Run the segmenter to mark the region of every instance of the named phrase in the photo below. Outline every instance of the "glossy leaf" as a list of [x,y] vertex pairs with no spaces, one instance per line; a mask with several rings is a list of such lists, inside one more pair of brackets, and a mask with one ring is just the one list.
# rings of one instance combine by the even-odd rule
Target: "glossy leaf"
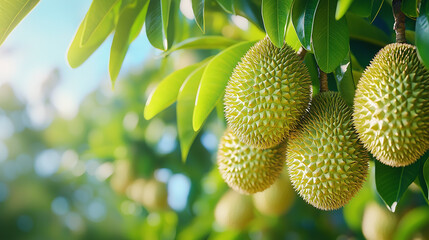
[[327,73],[334,71],[338,67],[349,52],[349,34],[345,17],[339,20],[335,20],[336,0],[321,0],[317,6],[315,13],[312,35],[312,45],[316,60],[321,70]]
[[289,15],[290,10],[292,2],[292,0],[262,0],[262,15],[264,26],[269,37],[272,43],[279,48],[283,47]]
[[405,15],[409,17],[416,18],[418,15],[418,8],[419,0],[402,0],[401,6],[401,10]]
[[355,0],[357,1],[353,1],[353,2],[349,8],[349,12],[357,15],[361,17],[369,17],[371,13],[371,11],[372,5],[374,0]]
[[416,162],[408,166],[404,167],[391,167],[384,164],[377,160],[373,160],[375,161],[375,177],[376,187],[377,191],[381,197],[388,207],[390,211],[395,212],[398,203],[404,193],[407,189],[410,184],[416,179],[418,173],[419,167],[419,162]]
[[370,15],[369,18],[370,23],[372,23],[375,19],[380,11],[383,4],[384,0],[373,0],[373,2]]
[[119,73],[123,62],[129,47],[133,40],[137,37],[141,30],[145,19],[148,4],[148,0],[144,0],[140,1],[137,1],[129,5],[124,9],[119,18],[112,44],[110,54],[109,71],[111,80],[113,86]]
[[303,47],[308,51],[312,51],[311,41],[312,29],[314,17],[315,10],[318,2],[318,0],[304,0],[300,1],[294,1],[291,13],[292,21],[297,35]]
[[[418,182],[424,196],[426,200],[429,204],[429,185],[426,180],[427,179],[429,180],[429,164],[426,163],[429,162],[429,151],[427,151],[423,156],[419,162],[420,163],[418,177]],[[426,167],[426,171],[425,169]]]
[[198,90],[193,117],[193,129],[196,131],[200,129],[206,119],[224,93],[224,90],[231,75],[235,67],[242,57],[255,42],[241,42],[224,50],[213,58],[208,64],[203,74],[201,82]]
[[194,70],[201,65],[198,63],[186,67],[176,71],[172,73],[162,80],[160,83],[150,95],[147,100],[146,105],[144,111],[144,115],[145,119],[149,120],[163,110],[175,102],[181,86],[186,79]]
[[27,14],[37,5],[40,0],[0,0],[0,46],[4,42],[6,38],[10,33]]
[[261,10],[259,6],[255,4],[252,0],[230,0],[233,1],[233,10],[234,14],[244,17],[252,23],[254,24],[261,29],[264,29],[263,21],[262,19]]
[[198,131],[194,131],[192,123],[192,117],[193,115],[195,102],[199,84],[206,65],[203,65],[192,72],[187,78],[181,87],[178,94],[177,101],[177,121],[178,135],[180,143],[182,160],[185,161],[192,144],[194,140],[198,133]]
[[223,9],[228,13],[234,13],[233,6],[233,1],[231,0],[217,0],[217,2],[222,8]]
[[86,20],[84,25],[84,29],[81,41],[81,45],[85,45],[92,36],[96,33],[98,28],[102,27],[103,20],[110,16],[115,9],[116,6],[120,4],[121,0],[93,0],[93,1],[88,11],[86,16],[87,20]]
[[[426,161],[423,165],[423,177],[422,181],[424,178],[427,188],[428,186],[428,192],[429,190],[429,156],[427,156],[426,157]],[[429,151],[427,151],[426,155],[428,155],[428,153]],[[429,196],[428,197],[429,199]]]
[[296,51],[298,51],[301,46],[300,40],[299,40],[292,23],[291,24],[291,20],[290,23],[288,25],[286,33],[286,39],[285,37],[286,44],[287,44],[291,47]]
[[195,18],[196,23],[203,33],[205,32],[204,12],[205,10],[205,0],[192,0],[192,7]]
[[146,18],[146,33],[149,41],[154,47],[165,51],[168,47],[168,22],[170,14],[171,0],[151,0],[149,4],[147,13]]
[[338,20],[342,18],[346,13],[349,8],[353,2],[353,0],[338,0],[335,16],[335,19]]
[[311,77],[312,83],[312,88],[313,90],[312,95],[315,96],[320,92],[320,86],[319,75],[316,61],[313,54],[309,53],[307,53],[304,58],[304,62],[306,65],[309,71]]
[[422,3],[420,9],[420,14],[416,21],[415,34],[415,39],[417,50],[418,53],[421,60],[428,70],[429,68],[429,1],[427,0],[426,1],[422,1]]
[[350,38],[367,42],[383,47],[391,42],[389,36],[384,32],[382,30],[371,24],[366,20],[353,14],[347,14],[346,18],[349,31]]
[[119,11],[120,5],[118,4],[114,9],[114,11],[109,12],[109,15],[105,17],[96,29],[91,38],[82,46],[81,42],[83,35],[85,25],[87,20],[87,16],[85,17],[80,25],[68,50],[67,57],[68,62],[71,67],[75,68],[79,66],[89,58],[92,54],[104,41],[108,37],[115,27],[116,23],[116,16]]
[[347,104],[351,107],[353,107],[353,103],[355,94],[356,87],[355,82],[353,78],[353,75],[351,62],[350,53],[349,53],[343,61],[342,61],[340,66],[335,69],[334,74],[337,84],[337,88],[343,98]]
[[415,238],[415,233],[419,230],[425,230],[425,229],[429,223],[429,209],[426,207],[419,207],[413,209],[406,213],[406,215],[402,217],[396,228],[394,236],[394,240],[414,239],[413,234]]
[[166,52],[165,54],[169,54],[174,51],[176,51],[182,49],[220,49],[225,48],[237,43],[237,41],[230,38],[228,38],[221,36],[203,36],[199,37],[189,38],[175,45]]

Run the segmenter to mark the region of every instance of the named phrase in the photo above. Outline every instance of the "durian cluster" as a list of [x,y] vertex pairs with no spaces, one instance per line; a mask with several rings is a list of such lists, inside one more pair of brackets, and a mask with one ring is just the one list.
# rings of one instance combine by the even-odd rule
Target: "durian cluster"
[[406,166],[416,161],[429,147],[429,73],[420,62],[414,46],[406,44],[391,44],[382,49],[367,68],[358,84],[353,108],[347,105],[338,92],[322,92],[312,98],[310,74],[300,58],[289,46],[285,45],[280,49],[274,46],[267,37],[254,45],[238,63],[227,85],[224,100],[226,117],[228,126],[220,142],[217,159],[219,171],[227,184],[234,190],[242,194],[252,194],[263,191],[272,185],[286,167],[290,180],[294,188],[303,199],[319,209],[330,210],[341,208],[360,190],[368,174],[370,152],[380,161],[391,166]]

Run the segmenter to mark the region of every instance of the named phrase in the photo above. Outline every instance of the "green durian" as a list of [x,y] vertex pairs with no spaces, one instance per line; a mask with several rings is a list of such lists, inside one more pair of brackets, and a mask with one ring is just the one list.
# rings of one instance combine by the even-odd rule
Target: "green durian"
[[217,204],[214,211],[215,221],[220,225],[227,228],[240,230],[245,228],[254,218],[252,201],[250,196],[243,195],[236,192],[232,190],[230,190],[224,194]]
[[220,141],[217,157],[218,168],[224,181],[233,189],[243,194],[251,194],[265,190],[275,182],[281,173],[285,163],[285,148],[284,144],[280,144],[274,148],[270,149],[258,149],[243,143],[236,137],[232,130],[228,128],[224,134]]
[[306,66],[292,48],[285,44],[281,49],[274,46],[267,37],[252,46],[234,70],[226,88],[224,99],[226,120],[237,136],[242,142],[255,147],[264,149],[274,147],[284,140],[291,129],[295,126],[302,115],[308,107],[311,97],[311,79]]
[[406,166],[414,162],[429,149],[429,72],[419,60],[414,46],[408,44],[394,43],[386,46],[376,55],[364,72],[357,86],[354,102],[354,110],[353,117],[355,127],[364,146],[382,163],[395,167]]
[[294,201],[296,195],[292,186],[289,179],[287,171],[284,171],[277,180],[274,184],[264,191],[253,194],[253,202],[256,209],[263,214],[268,215],[275,216],[279,216],[283,214],[290,208]]
[[325,92],[317,95],[313,100],[308,114],[306,114],[297,130],[292,132],[288,140],[287,155],[287,165],[291,182],[295,189],[303,199],[312,205],[320,209],[327,210],[337,209],[343,206],[359,191],[363,184],[367,175],[369,164],[368,162],[369,158],[368,154],[358,140],[357,134],[353,128],[352,121],[352,111],[342,98],[338,92]]

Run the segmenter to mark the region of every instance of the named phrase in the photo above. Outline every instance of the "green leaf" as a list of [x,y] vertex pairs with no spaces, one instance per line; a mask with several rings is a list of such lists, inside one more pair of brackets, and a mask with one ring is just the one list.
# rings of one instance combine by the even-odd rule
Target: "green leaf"
[[420,9],[420,14],[416,21],[415,34],[415,39],[417,50],[418,53],[421,60],[428,70],[429,68],[429,1],[425,0],[427,1],[422,1]]
[[6,38],[10,33],[27,14],[37,5],[40,0],[0,0],[0,46],[4,42]]
[[355,14],[361,17],[369,17],[371,13],[372,3],[373,5],[373,0],[359,0],[357,1],[353,1],[353,2],[349,8],[349,10],[348,12]]
[[407,16],[411,18],[416,18],[418,15],[418,8],[419,0],[402,0],[401,11]]
[[217,2],[222,8],[222,9],[228,13],[234,13],[233,6],[233,1],[231,0],[217,0]]
[[183,49],[220,49],[225,48],[237,43],[237,41],[230,38],[228,38],[221,36],[203,36],[199,37],[189,38],[175,45],[166,52],[164,53],[167,55],[174,51],[180,50]]
[[309,53],[307,53],[304,58],[304,62],[306,65],[309,71],[311,77],[312,83],[312,87],[313,91],[312,95],[315,96],[320,92],[320,86],[319,75],[317,67],[317,64],[313,54]]
[[195,18],[196,23],[203,33],[205,32],[204,12],[205,10],[205,0],[192,0],[192,7]]
[[337,88],[343,98],[350,107],[353,107],[353,104],[356,87],[353,75],[351,62],[350,53],[344,58],[345,59],[341,62],[340,66],[335,69],[334,74],[337,84]]
[[402,217],[400,221],[397,226],[394,236],[394,240],[414,239],[413,236],[418,231],[424,231],[429,223],[429,210],[426,206],[415,208],[406,213],[406,215]]
[[314,16],[318,0],[301,0],[299,1],[294,1],[291,13],[292,17],[292,22],[298,37],[303,47],[308,51],[312,51],[311,40],[312,31]]
[[[425,177],[429,179],[429,164],[426,163],[429,162],[429,151],[428,151],[422,156],[421,161],[419,161],[420,164],[418,176],[417,180],[424,196],[426,200],[429,204],[429,185],[428,185],[426,180]],[[427,170],[424,169],[426,168]]]
[[316,8],[312,33],[312,45],[316,60],[321,70],[327,73],[334,71],[338,67],[349,52],[349,34],[345,17],[336,22],[335,18],[336,0],[321,0]]
[[353,2],[353,0],[338,0],[336,11],[335,18],[337,20],[341,19],[345,14]]
[[194,70],[200,66],[200,62],[186,67],[176,71],[172,73],[162,80],[160,83],[150,95],[147,100],[146,105],[144,111],[144,115],[145,119],[149,120],[150,119],[175,102],[181,86],[186,79]]
[[187,156],[192,144],[198,133],[198,131],[194,131],[192,123],[192,119],[193,115],[195,102],[199,84],[206,65],[203,65],[192,72],[185,81],[181,87],[178,94],[177,101],[177,121],[178,135],[180,143],[182,160],[186,161]]
[[398,203],[404,193],[407,189],[410,184],[416,179],[418,172],[419,167],[419,163],[417,162],[405,167],[391,167],[382,163],[379,161],[374,159],[375,165],[375,176],[376,188],[378,193],[388,207],[390,211],[395,212]]
[[206,119],[217,103],[222,98],[226,86],[234,68],[243,56],[255,42],[242,42],[232,46],[224,50],[215,56],[208,64],[203,74],[200,85],[199,87],[193,115],[193,129],[196,131],[200,129]]
[[383,47],[391,42],[389,36],[384,32],[375,26],[371,24],[366,20],[354,14],[347,14],[346,16],[348,28],[350,32],[350,38],[359,40],[371,43],[378,46]]
[[[426,184],[427,188],[428,186],[428,192],[429,190],[429,155],[428,157],[429,151],[427,151],[425,155],[426,155],[426,161],[423,165],[423,179]],[[427,196],[428,197],[429,199],[429,196]]]
[[370,23],[372,23],[375,19],[380,11],[383,4],[384,0],[373,0],[373,3],[371,8],[371,12],[369,18]]
[[371,188],[371,184],[370,181],[366,181],[361,189],[355,197],[351,199],[349,203],[344,206],[343,211],[343,215],[346,222],[349,227],[355,231],[359,232],[361,229],[364,210],[368,202],[370,202],[374,199],[373,192]]
[[284,43],[286,28],[288,22],[289,14],[292,2],[292,0],[262,0],[262,15],[264,26],[269,37],[272,43],[279,48],[282,48]]
[[86,18],[87,20],[85,21],[83,33],[81,41],[81,45],[85,45],[92,36],[96,33],[98,28],[102,27],[102,22],[103,24],[104,19],[109,18],[110,15],[115,11],[115,7],[120,4],[121,0],[93,0],[93,1],[87,13]]
[[168,23],[170,14],[171,0],[151,0],[149,4],[147,13],[146,18],[146,33],[149,41],[154,47],[165,51],[168,47]]
[[264,29],[260,6],[256,5],[254,1],[250,0],[230,0],[233,1],[233,10],[234,14],[241,16],[245,18],[255,25],[261,29]]
[[286,33],[286,39],[285,37],[286,44],[287,44],[291,47],[296,51],[298,51],[301,46],[300,40],[298,38],[297,33],[296,33],[292,23],[291,24],[291,20],[290,23],[288,25]]
[[73,68],[75,68],[79,66],[89,58],[92,54],[104,41],[108,37],[115,27],[118,13],[119,12],[120,4],[117,4],[113,11],[108,12],[110,13],[106,16],[95,30],[91,37],[84,45],[81,44],[84,30],[86,23],[88,20],[88,15],[86,15],[79,27],[70,46],[68,50],[67,57],[69,65]]
[[119,18],[112,44],[110,54],[109,71],[111,80],[113,86],[119,73],[123,62],[129,47],[133,40],[137,37],[141,30],[143,25],[146,14],[148,4],[148,0],[139,0],[129,5],[124,9]]

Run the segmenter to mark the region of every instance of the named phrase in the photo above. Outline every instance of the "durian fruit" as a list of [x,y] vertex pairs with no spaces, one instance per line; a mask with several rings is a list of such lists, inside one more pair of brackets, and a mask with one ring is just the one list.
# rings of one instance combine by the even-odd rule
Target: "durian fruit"
[[398,220],[395,214],[373,202],[365,207],[364,213],[362,221],[362,232],[367,240],[389,240],[393,239],[394,234],[397,224]]
[[353,118],[355,127],[364,146],[380,161],[385,164],[396,167],[409,165],[414,162],[429,149],[429,72],[419,60],[414,46],[408,44],[394,43],[386,46],[376,55],[361,77],[355,94]]
[[241,142],[235,135],[229,127],[225,132],[220,141],[217,157],[218,168],[224,181],[233,189],[242,194],[251,194],[265,190],[275,182],[281,173],[285,163],[285,145],[281,144],[271,149],[260,149],[249,146]]
[[308,107],[311,97],[311,79],[308,70],[305,65],[292,48],[285,44],[281,49],[274,46],[267,37],[251,47],[235,68],[226,88],[224,99],[226,120],[237,136],[242,142],[257,148],[264,149],[274,147],[284,140],[290,130],[295,126],[302,115]]
[[125,159],[119,159],[114,162],[114,172],[111,178],[110,183],[111,186],[114,191],[120,194],[124,194],[125,193],[128,186],[132,182],[134,178],[134,174],[132,166],[132,164],[129,160]]
[[359,190],[362,186],[367,175],[369,164],[369,158],[368,154],[358,140],[357,134],[353,128],[352,123],[352,111],[342,98],[338,92],[324,92],[317,95],[313,100],[309,111],[303,119],[299,128],[291,134],[288,141],[287,154],[287,165],[291,181],[295,189],[303,199],[315,207],[325,210],[330,210],[337,209],[345,205]]
[[286,212],[290,208],[293,203],[295,199],[295,193],[293,188],[290,182],[287,171],[284,171],[280,176],[278,180],[270,187],[264,191],[257,193],[252,196],[254,205],[257,210],[263,214],[268,215],[275,216],[279,216]]
[[148,180],[144,185],[143,192],[140,199],[141,200],[141,204],[146,208],[151,211],[167,210],[169,208],[167,200],[168,196],[168,193],[166,184],[157,180],[153,178],[153,179]]
[[235,229],[240,230],[245,228],[254,218],[252,201],[250,196],[243,195],[236,192],[232,190],[230,190],[224,194],[216,205],[214,214],[215,216],[215,221],[220,225],[226,228]]

